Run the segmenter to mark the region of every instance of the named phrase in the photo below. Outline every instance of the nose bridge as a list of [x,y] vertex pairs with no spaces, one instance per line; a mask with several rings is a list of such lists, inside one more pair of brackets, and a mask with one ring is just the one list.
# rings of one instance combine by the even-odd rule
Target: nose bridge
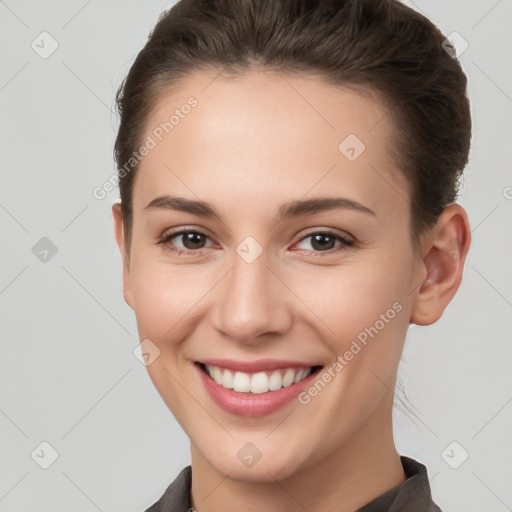
[[256,341],[260,334],[282,332],[290,327],[291,315],[286,303],[286,294],[282,284],[267,267],[270,263],[264,252],[249,241],[246,244],[242,243],[237,247],[233,257],[233,267],[226,279],[217,305],[216,328],[238,342],[249,343]]

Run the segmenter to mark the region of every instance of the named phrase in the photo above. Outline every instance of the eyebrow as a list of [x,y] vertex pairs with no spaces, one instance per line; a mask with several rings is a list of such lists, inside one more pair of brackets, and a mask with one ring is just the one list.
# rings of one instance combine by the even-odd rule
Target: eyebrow
[[[349,209],[371,215],[377,217],[374,211],[358,202],[347,198],[335,197],[320,197],[303,200],[294,200],[280,206],[277,216],[275,220],[280,221],[287,218],[333,210],[342,209]],[[188,199],[180,197],[168,195],[157,196],[145,206],[144,210],[159,209],[166,209],[188,213],[200,216],[206,218],[215,218],[222,222],[222,217],[213,205],[205,201]]]

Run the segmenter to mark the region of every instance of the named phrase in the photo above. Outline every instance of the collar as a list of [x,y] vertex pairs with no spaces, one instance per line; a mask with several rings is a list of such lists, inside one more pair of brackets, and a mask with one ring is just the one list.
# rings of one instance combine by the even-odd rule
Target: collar
[[414,459],[404,456],[400,456],[404,472],[407,478],[405,481],[378,497],[355,512],[399,512],[403,511],[412,512],[442,512],[440,508],[433,502],[430,487],[426,466]]
[[[407,480],[368,503],[356,512],[401,512],[405,510],[409,512],[442,512],[432,499],[427,469],[423,464],[411,458],[404,456],[400,456]],[[192,509],[190,496],[192,472],[190,464],[182,470],[173,482],[169,485],[160,499],[144,512],[188,512]]]

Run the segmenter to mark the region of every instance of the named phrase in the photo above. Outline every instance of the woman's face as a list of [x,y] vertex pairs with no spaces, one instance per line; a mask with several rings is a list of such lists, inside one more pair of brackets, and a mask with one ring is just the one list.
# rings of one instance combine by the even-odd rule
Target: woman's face
[[[136,314],[140,338],[151,354],[147,370],[158,391],[190,438],[193,458],[235,479],[257,481],[282,479],[342,455],[348,460],[364,450],[375,449],[390,432],[394,382],[417,288],[425,271],[410,242],[409,192],[389,151],[390,123],[382,104],[351,90],[332,86],[316,79],[275,74],[252,70],[239,78],[227,78],[203,72],[187,77],[176,91],[162,98],[149,117],[144,138],[150,149],[141,162],[133,192],[133,225],[129,260],[124,263],[124,295]],[[218,363],[213,375],[227,386],[234,385],[224,369],[248,370],[234,376],[236,392],[214,382],[197,363]],[[303,375],[286,369],[324,366],[322,370],[290,386]],[[337,207],[312,209],[312,200],[338,200]],[[293,208],[306,200],[306,207]],[[283,389],[263,392],[284,385]]]

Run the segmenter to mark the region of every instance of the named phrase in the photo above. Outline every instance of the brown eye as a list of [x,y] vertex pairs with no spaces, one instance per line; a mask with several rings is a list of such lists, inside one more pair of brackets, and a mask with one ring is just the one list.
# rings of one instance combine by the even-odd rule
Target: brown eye
[[311,235],[311,243],[312,247],[316,250],[322,250],[326,249],[326,250],[334,248],[336,240],[336,238],[328,235],[321,234]]
[[203,248],[205,242],[204,237],[201,233],[195,232],[186,232],[181,234],[180,233],[182,244],[183,242],[184,247],[191,250]]
[[209,239],[207,235],[197,231],[187,230],[189,231],[183,230],[182,231],[166,234],[157,242],[160,244],[167,250],[180,254],[189,253],[192,255],[197,251],[205,248],[205,242]]
[[[345,238],[334,232],[330,231],[323,231],[311,233],[305,237],[303,237],[299,244],[309,239],[311,240],[308,244],[312,247],[312,251],[309,249],[304,249],[309,252],[336,252],[337,250],[341,250],[348,246],[352,246],[354,242]],[[340,242],[336,245],[336,241]]]

